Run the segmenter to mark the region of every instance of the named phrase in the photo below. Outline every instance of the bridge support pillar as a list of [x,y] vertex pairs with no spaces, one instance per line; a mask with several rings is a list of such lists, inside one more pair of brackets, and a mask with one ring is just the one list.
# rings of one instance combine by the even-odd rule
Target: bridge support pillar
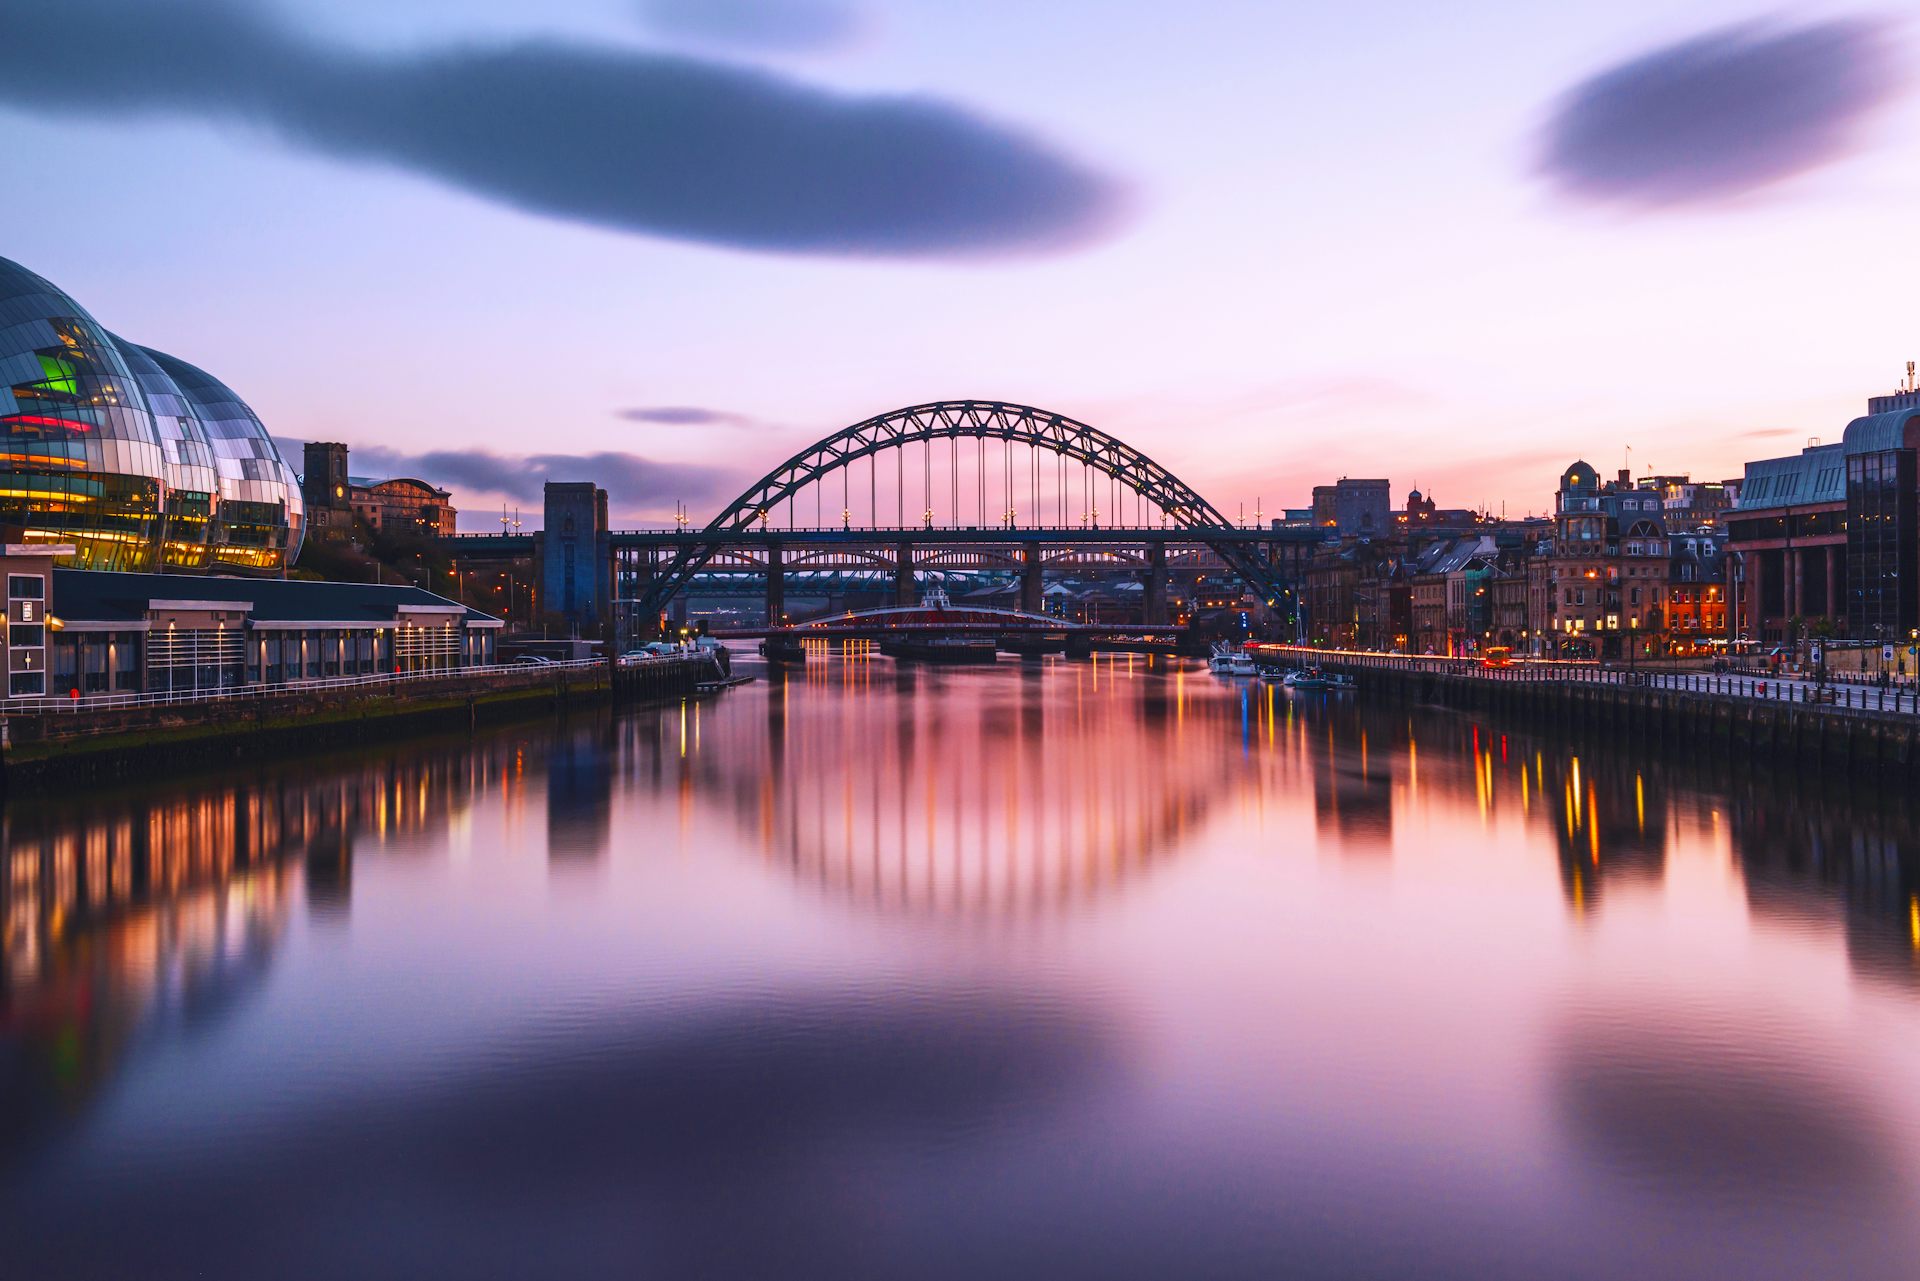
[[894,604],[899,605],[911,605],[918,602],[914,572],[913,548],[910,544],[902,543],[896,546]]
[[1148,569],[1145,576],[1143,598],[1143,624],[1162,625],[1168,622],[1167,613],[1167,550],[1164,541],[1153,541],[1148,548]]
[[777,542],[768,544],[766,552],[766,603],[767,625],[771,627],[782,626],[785,621],[784,594],[784,571],[781,545]]
[[1028,613],[1042,613],[1044,605],[1041,549],[1038,544],[1029,543],[1022,546],[1022,565],[1020,609]]

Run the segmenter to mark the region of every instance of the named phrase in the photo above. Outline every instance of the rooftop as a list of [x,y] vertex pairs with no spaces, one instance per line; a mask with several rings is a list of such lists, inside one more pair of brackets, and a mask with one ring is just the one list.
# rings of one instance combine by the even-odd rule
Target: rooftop
[[[318,581],[89,571],[56,568],[53,572],[53,597],[59,617],[89,621],[141,621],[155,599],[251,603],[251,618],[275,622],[390,622],[403,607],[444,608],[460,604],[419,587]],[[494,621],[491,616],[464,606],[469,622]]]
[[1747,463],[1737,508],[1741,510],[1845,501],[1845,447],[1841,444],[1810,446],[1797,455],[1755,461]]
[[1744,511],[1794,505],[1846,502],[1846,457],[1916,447],[1909,437],[1920,425],[1920,408],[1906,406],[1869,414],[1853,420],[1846,428],[1839,444],[1807,446],[1800,454],[1748,462],[1736,509]]

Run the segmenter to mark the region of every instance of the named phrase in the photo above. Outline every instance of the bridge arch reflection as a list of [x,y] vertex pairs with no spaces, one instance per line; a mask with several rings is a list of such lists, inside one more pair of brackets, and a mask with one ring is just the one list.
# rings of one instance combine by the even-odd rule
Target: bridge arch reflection
[[[1042,916],[1090,902],[1175,859],[1209,824],[1224,799],[1248,783],[1219,769],[1218,742],[1231,737],[1239,713],[1218,699],[1195,697],[1208,677],[1145,655],[1104,655],[1091,662],[1028,661],[1013,681],[1005,671],[969,672],[891,663],[852,641],[842,657],[767,673],[762,718],[710,717],[683,725],[677,712],[634,717],[630,767],[647,774],[668,758],[680,771],[684,794],[701,794],[703,809],[727,812],[745,847],[801,884],[873,911],[980,917]],[[1112,749],[1171,729],[1168,740],[1194,749],[1147,762]]]

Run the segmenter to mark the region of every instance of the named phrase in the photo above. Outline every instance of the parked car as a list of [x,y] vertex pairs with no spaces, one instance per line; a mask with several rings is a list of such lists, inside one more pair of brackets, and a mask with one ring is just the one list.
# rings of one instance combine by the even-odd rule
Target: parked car
[[554,665],[552,660],[538,655],[522,655],[514,661],[514,665],[542,667]]

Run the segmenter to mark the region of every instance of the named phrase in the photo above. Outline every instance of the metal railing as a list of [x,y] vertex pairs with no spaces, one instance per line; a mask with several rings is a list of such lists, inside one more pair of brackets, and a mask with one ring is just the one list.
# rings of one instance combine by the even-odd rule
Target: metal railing
[[1488,666],[1481,659],[1386,654],[1273,644],[1256,646],[1257,653],[1289,657],[1322,665],[1422,672],[1500,682],[1541,683],[1609,686],[1806,705],[1841,714],[1889,713],[1909,715],[1920,714],[1920,691],[1909,685],[1826,681],[1754,671],[1686,672],[1602,667],[1591,662],[1517,659],[1505,666]]
[[270,683],[256,683],[227,687],[149,692],[98,692],[89,694],[8,699],[0,707],[0,714],[15,715],[65,714],[197,703],[245,701],[312,692],[397,686],[421,682],[518,676],[539,677],[558,671],[578,671],[606,667],[605,659],[583,659],[530,664],[515,662],[393,673],[380,673],[299,679]]

